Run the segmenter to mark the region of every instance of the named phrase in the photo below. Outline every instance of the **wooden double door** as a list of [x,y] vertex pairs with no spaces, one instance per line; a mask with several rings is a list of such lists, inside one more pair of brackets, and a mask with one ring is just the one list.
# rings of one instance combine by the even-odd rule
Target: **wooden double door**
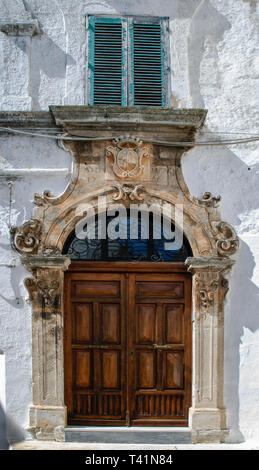
[[191,402],[191,278],[181,263],[175,266],[164,263],[155,264],[111,263],[72,263],[71,270],[66,273],[65,280],[65,401],[68,411],[68,424],[80,425],[105,425],[184,426],[188,425],[188,412]]

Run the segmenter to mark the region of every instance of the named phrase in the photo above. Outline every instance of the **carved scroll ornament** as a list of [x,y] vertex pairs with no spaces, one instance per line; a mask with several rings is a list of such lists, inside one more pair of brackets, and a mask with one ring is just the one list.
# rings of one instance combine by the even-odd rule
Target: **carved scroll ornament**
[[194,198],[194,201],[199,205],[204,206],[208,208],[216,208],[221,199],[221,196],[217,195],[218,196],[214,196],[209,192],[205,192],[202,197],[201,199],[197,198]]
[[19,253],[24,254],[37,254],[41,242],[42,226],[42,222],[36,219],[31,219],[26,222],[20,227],[11,227],[11,233],[13,237],[13,244],[15,248]]
[[34,201],[35,205],[39,206],[43,206],[49,204],[51,204],[55,198],[49,190],[45,190],[42,195],[42,197],[40,194],[36,193],[34,195]]
[[128,198],[131,200],[141,201],[145,200],[142,194],[140,196],[139,192],[144,193],[145,189],[143,185],[139,185],[127,184],[121,185],[117,184],[119,185],[114,185],[115,191],[116,189],[116,194],[112,196],[114,201],[124,200]]
[[229,256],[235,253],[239,245],[239,242],[234,230],[230,225],[225,222],[217,221],[210,222],[211,223],[215,236],[216,240],[216,244],[217,250],[219,255],[225,257]]

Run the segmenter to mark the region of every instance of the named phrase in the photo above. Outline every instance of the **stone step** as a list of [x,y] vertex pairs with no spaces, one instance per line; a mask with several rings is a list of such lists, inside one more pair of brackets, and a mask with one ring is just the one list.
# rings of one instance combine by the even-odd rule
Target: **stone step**
[[68,426],[65,430],[65,442],[89,443],[134,444],[191,444],[191,432],[189,428],[177,428],[165,429],[150,427],[151,428],[128,427],[88,427]]

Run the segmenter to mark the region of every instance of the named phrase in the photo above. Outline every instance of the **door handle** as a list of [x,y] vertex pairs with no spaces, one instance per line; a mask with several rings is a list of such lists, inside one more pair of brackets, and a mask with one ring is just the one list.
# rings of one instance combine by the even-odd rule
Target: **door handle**
[[153,344],[153,349],[162,350],[167,350],[172,348],[172,345],[163,345]]

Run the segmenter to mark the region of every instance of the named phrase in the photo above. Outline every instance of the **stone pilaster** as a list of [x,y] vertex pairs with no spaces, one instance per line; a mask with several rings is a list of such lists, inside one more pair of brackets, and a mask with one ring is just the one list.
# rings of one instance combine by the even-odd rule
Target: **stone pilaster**
[[61,255],[47,257],[42,255],[31,255],[23,258],[23,263],[33,276],[25,280],[25,284],[28,290],[33,309],[32,324],[32,334],[33,340],[32,344],[33,372],[33,404],[30,409],[30,431],[36,439],[47,439],[64,440],[64,427],[66,423],[66,408],[64,404],[64,381],[63,338],[63,280],[64,272],[70,263],[69,258]]
[[193,275],[193,314],[194,318],[193,341],[193,390],[192,407],[190,411],[190,426],[192,430],[192,438],[194,443],[203,442],[224,442],[226,431],[226,414],[224,406],[223,393],[224,337],[224,324],[223,301],[229,284],[222,274],[229,272],[234,262],[228,259],[218,258],[188,258],[186,262],[188,269]]

